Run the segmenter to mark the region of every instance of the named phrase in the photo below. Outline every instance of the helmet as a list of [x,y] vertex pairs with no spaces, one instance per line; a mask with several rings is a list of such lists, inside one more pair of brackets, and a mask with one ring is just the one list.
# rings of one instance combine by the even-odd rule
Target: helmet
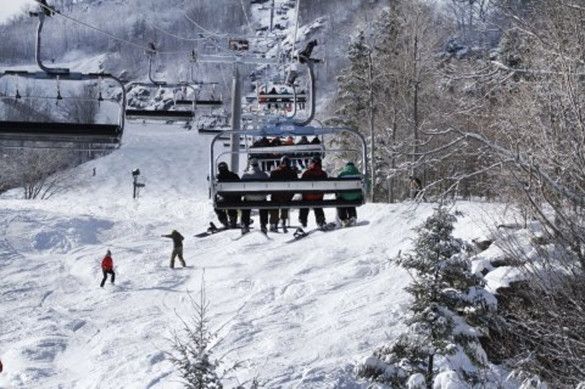
[[227,163],[222,161],[218,165],[218,170],[223,171],[225,171],[229,169]]
[[280,160],[280,165],[283,166],[290,167],[291,162],[288,156],[282,156]]

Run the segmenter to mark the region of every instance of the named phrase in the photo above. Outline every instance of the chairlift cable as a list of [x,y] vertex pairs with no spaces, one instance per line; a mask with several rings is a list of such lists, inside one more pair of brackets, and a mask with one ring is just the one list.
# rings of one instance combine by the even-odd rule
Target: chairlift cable
[[244,14],[247,24],[247,25],[249,29],[252,34],[254,33],[254,31],[251,25],[250,20],[247,14],[245,6],[243,0],[240,0],[240,4],[242,8],[242,10]]
[[198,23],[187,15],[188,14],[183,14],[184,17],[193,24],[201,30],[211,36],[213,36],[221,38],[227,38],[230,36],[227,34],[222,34],[215,32],[212,31],[205,28]]
[[186,37],[180,36],[168,31],[161,28],[157,26],[153,23],[147,20],[144,21],[152,27],[150,28],[152,28],[164,34],[180,40],[192,42],[197,42],[205,40],[209,39],[207,37],[195,38]]
[[[146,46],[141,45],[123,38],[117,36],[85,22],[64,14],[57,10],[47,5],[42,3],[37,0],[37,4],[41,7],[55,14],[82,26],[100,33],[105,35],[113,39],[127,44],[132,46],[146,51],[150,53],[154,53],[152,49]],[[184,53],[183,51],[157,51],[156,54],[167,55],[173,55],[177,54]]]

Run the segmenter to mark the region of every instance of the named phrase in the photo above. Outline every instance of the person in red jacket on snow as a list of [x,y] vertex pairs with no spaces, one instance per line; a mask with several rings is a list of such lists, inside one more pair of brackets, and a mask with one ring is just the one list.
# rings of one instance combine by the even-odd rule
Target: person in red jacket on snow
[[103,259],[101,265],[103,274],[103,278],[101,282],[100,287],[104,287],[104,285],[107,279],[107,275],[111,273],[111,283],[114,284],[115,280],[115,274],[113,268],[113,261],[111,255],[111,251],[107,250],[106,256]]

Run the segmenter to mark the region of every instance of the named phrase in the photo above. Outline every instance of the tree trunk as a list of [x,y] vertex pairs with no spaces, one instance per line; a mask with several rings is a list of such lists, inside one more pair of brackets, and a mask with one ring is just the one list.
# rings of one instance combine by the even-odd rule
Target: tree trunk
[[433,385],[433,373],[434,365],[433,367],[434,361],[434,356],[432,353],[430,356],[429,354],[428,367],[426,377],[426,381],[427,387],[428,389],[432,389]]
[[375,179],[376,175],[375,156],[375,136],[374,132],[375,128],[374,108],[373,77],[374,79],[373,70],[373,60],[370,52],[368,55],[368,72],[369,94],[369,125],[371,141],[370,160],[371,177],[370,178],[370,201],[375,203]]
[[419,89],[418,70],[418,36],[416,33],[414,37],[413,60],[413,127],[413,149],[411,175],[416,176],[416,170],[415,166],[418,156],[418,149],[419,137],[418,132],[419,128],[418,105],[418,93]]

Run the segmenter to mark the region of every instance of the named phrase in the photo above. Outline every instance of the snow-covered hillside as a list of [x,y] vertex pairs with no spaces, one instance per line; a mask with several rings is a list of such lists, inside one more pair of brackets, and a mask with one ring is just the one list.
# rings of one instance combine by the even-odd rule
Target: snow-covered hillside
[[[357,387],[352,366],[377,346],[390,339],[400,330],[409,296],[402,289],[410,280],[404,270],[392,264],[390,259],[411,246],[412,229],[432,213],[431,205],[368,205],[359,209],[360,220],[368,220],[368,225],[312,235],[301,241],[287,244],[290,234],[270,234],[270,241],[257,232],[233,242],[239,231],[230,231],[200,240],[192,235],[203,230],[215,216],[207,198],[208,138],[170,125],[130,125],[122,149],[75,169],[66,191],[46,201],[17,200],[18,191],[5,194],[0,213],[0,358],[4,364],[0,388],[180,388],[179,378],[164,352],[170,351],[169,337],[182,326],[176,314],[188,319],[190,312],[189,290],[196,296],[204,273],[208,297],[211,302],[210,325],[220,334],[215,353],[244,364],[235,376],[242,383],[257,376],[266,387],[297,387],[308,388]],[[466,202],[458,207],[465,213],[457,226],[456,234],[467,239],[480,236],[494,206]],[[186,236],[185,253],[187,269],[169,269],[170,241],[159,236],[176,229]],[[100,288],[99,262],[107,250],[111,248],[117,272],[117,284]],[[141,169],[146,185],[139,200],[132,200],[131,169]],[[328,220],[334,220],[333,210],[327,211]]]

